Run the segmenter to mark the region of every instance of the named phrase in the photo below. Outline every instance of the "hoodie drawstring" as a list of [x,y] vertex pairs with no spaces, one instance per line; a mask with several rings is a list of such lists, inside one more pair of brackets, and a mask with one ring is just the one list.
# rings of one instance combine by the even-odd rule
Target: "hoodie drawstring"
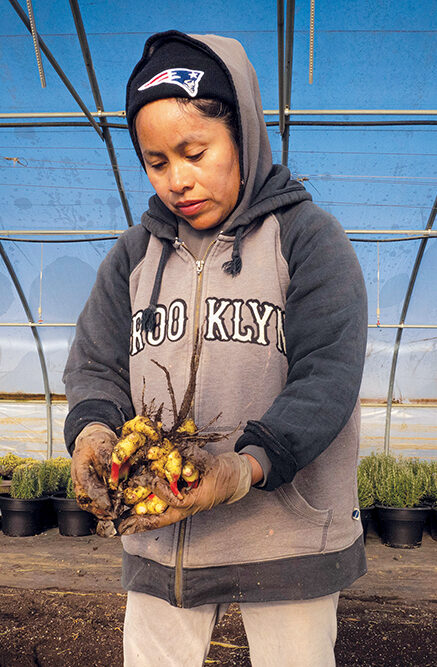
[[[145,332],[149,332],[153,331],[156,325],[156,309],[162,282],[163,275],[166,264],[172,250],[172,243],[166,240],[162,240],[163,247],[155,278],[149,305],[143,312],[142,323],[142,328]],[[240,247],[243,231],[243,227],[238,227],[236,231],[233,247],[231,259],[222,265],[223,270],[234,277],[240,273],[242,266],[242,262],[240,252]]]
[[240,252],[240,248],[241,240],[243,233],[243,226],[237,228],[233,245],[231,260],[223,263],[222,268],[225,272],[235,277],[240,273],[242,266],[242,262]]
[[145,332],[153,331],[156,325],[156,311],[157,303],[161,287],[162,280],[165,267],[172,250],[171,242],[162,239],[163,246],[159,263],[155,278],[155,279],[149,305],[144,311],[142,319],[142,327]]

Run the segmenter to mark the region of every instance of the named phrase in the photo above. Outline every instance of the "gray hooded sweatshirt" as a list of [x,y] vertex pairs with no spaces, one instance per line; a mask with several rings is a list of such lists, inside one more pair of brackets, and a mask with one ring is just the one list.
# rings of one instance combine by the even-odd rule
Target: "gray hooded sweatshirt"
[[[166,528],[123,537],[123,585],[128,589],[149,593],[184,608],[209,603],[303,599],[327,595],[349,585],[366,571],[356,483],[360,422],[358,396],[364,360],[367,329],[366,297],[362,274],[353,249],[337,220],[313,204],[303,185],[290,179],[289,169],[272,163],[256,76],[241,45],[234,40],[209,35],[184,37],[194,43],[205,43],[224,64],[236,90],[236,105],[240,122],[240,163],[245,187],[237,207],[199,259],[178,236],[178,221],[155,195],[140,224],[125,232],[100,266],[96,282],[79,320],[64,376],[70,409],[65,426],[66,445],[71,453],[76,437],[88,422],[103,422],[118,433],[122,423],[142,411],[142,401],[165,402],[164,422],[171,426],[172,415],[165,374],[150,360],[154,359],[169,369],[179,406],[188,382],[193,344],[199,329],[203,340],[192,413],[199,428],[221,413],[209,430],[235,433],[227,439],[206,446],[213,454],[231,450],[261,452],[269,463],[264,483],[233,505],[221,505]],[[143,314],[151,302],[157,311],[154,331],[143,330]],[[235,276],[222,270],[224,263],[241,261],[241,269]]]

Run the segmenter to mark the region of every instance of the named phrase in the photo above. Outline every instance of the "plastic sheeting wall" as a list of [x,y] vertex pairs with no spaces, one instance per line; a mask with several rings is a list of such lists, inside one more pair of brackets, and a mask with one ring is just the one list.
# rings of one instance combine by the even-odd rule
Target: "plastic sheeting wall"
[[[366,3],[316,1],[314,83],[308,83],[310,0],[296,1],[292,102],[293,109],[437,109],[435,42],[437,4],[372,0]],[[425,227],[435,195],[435,125],[383,127],[291,127],[289,165],[294,176],[303,178],[316,203],[336,216],[346,230],[419,230]],[[0,230],[75,230],[122,230],[127,227],[105,146],[91,127],[0,128]],[[214,3],[169,1],[150,5],[137,0],[128,3],[102,0],[79,3],[106,111],[123,110],[125,83],[149,33],[172,28],[194,33],[212,32],[240,39],[259,74],[264,109],[278,109],[276,3],[271,0]],[[92,285],[99,265],[114,241],[86,243],[46,243],[55,236],[21,236],[15,232],[13,238],[33,238],[37,243],[3,241],[36,320],[40,311],[43,325],[39,330],[47,362],[51,393],[63,393],[62,372],[75,326],[56,326],[75,322]],[[3,3],[0,41],[2,52],[1,111],[6,113],[79,111],[76,104],[43,56],[48,88],[41,89],[31,38],[11,6]],[[7,269],[0,261],[0,394],[43,393],[41,369],[30,328],[9,325],[27,322]],[[377,283],[377,244],[353,242],[369,289],[369,323],[375,324],[378,298],[381,324],[397,324],[420,240],[379,244],[380,279]],[[419,328],[404,330],[395,382],[395,400],[405,403],[437,404],[437,340],[434,329]],[[33,0],[36,26],[50,49],[90,110],[95,108],[68,3]],[[368,401],[385,401],[396,329],[369,329],[368,353],[361,395]],[[126,129],[112,129],[112,137],[134,222],[138,222],[152,190],[134,154]],[[436,287],[437,247],[435,239],[429,239],[405,323],[424,325],[437,325]],[[363,447],[381,446],[384,408],[365,408]],[[399,411],[401,423],[426,428],[426,452],[433,456],[432,408],[411,408],[408,413]],[[11,403],[2,403],[2,414],[19,422],[38,412],[35,404],[16,404],[10,417]],[[0,447],[21,447],[26,440],[1,430]],[[277,127],[268,128],[275,160],[281,160],[281,143]],[[315,116],[296,116],[300,120],[369,120],[367,116]],[[370,120],[417,120],[424,116],[379,116]],[[32,434],[39,433],[41,451],[45,450],[43,425]],[[62,437],[55,424],[55,444]],[[356,233],[350,238],[369,238]]]

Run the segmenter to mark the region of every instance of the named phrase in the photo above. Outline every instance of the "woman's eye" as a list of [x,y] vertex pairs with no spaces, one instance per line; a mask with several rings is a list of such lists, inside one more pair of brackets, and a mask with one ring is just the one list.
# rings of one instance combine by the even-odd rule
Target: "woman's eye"
[[193,155],[187,155],[187,158],[191,161],[197,161],[202,157],[205,152],[205,150],[202,150],[202,151]]
[[151,164],[150,167],[155,170],[161,170],[165,166],[165,162],[158,162],[160,163]]

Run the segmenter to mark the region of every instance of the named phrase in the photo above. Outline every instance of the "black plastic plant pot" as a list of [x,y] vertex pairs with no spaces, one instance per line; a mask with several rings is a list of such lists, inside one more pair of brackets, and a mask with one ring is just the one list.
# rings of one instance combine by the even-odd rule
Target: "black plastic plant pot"
[[363,534],[364,540],[366,540],[368,528],[373,517],[374,507],[360,508],[360,515],[363,528]]
[[59,533],[64,536],[85,536],[95,533],[96,529],[96,518],[90,513],[82,509],[77,503],[75,499],[57,497],[53,497],[52,500],[57,513]]
[[422,507],[408,508],[399,508],[378,506],[377,510],[380,529],[380,533],[382,541],[385,545],[396,548],[412,548],[421,546],[424,526],[427,520],[429,513],[429,508]]
[[0,507],[2,515],[2,529],[4,534],[9,536],[22,537],[30,536],[38,534],[42,532],[46,529],[49,522],[48,515],[50,516],[51,508],[51,500],[47,497],[27,500],[11,498],[9,495],[0,495]]
[[431,536],[433,540],[437,541],[437,507],[433,507],[430,511],[430,530]]

